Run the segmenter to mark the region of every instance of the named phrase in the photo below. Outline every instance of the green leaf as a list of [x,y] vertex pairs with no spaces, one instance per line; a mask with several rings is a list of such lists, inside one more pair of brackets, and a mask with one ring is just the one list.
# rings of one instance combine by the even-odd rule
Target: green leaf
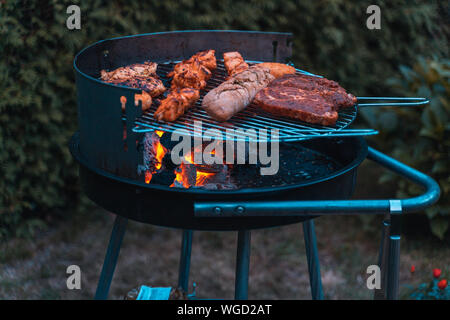
[[448,219],[445,219],[438,216],[437,216],[430,221],[430,226],[433,234],[439,238],[441,240],[443,240],[445,234],[448,229],[448,225],[449,225]]
[[437,161],[433,166],[432,171],[432,173],[438,174],[436,173],[443,173],[448,171],[449,169],[449,159],[445,160],[441,160]]

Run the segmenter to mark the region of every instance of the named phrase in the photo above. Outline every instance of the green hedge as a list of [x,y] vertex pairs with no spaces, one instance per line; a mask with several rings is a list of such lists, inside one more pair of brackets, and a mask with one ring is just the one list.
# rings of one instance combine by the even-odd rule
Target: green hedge
[[[75,53],[92,42],[110,37],[167,30],[196,29],[230,29],[288,31],[294,33],[294,62],[305,69],[322,74],[339,81],[356,94],[361,95],[393,93],[385,80],[397,74],[397,66],[401,64],[411,65],[417,55],[445,54],[445,38],[448,34],[447,24],[443,23],[447,9],[436,1],[415,1],[385,0],[376,2],[381,8],[382,30],[368,30],[365,25],[367,16],[366,9],[374,1],[280,1],[276,0],[212,1],[169,0],[161,1],[94,1],[69,1],[0,1],[0,177],[0,238],[19,232],[27,233],[42,220],[36,219],[56,211],[64,212],[78,207],[80,199],[76,168],[67,148],[67,141],[76,128],[76,98],[72,61]],[[66,8],[73,3],[81,6],[81,30],[69,31],[66,27]]]
[[[400,88],[411,96],[421,96],[430,97],[430,103],[425,106],[415,108],[411,107],[398,108],[366,109],[362,113],[372,127],[379,129],[380,134],[375,137],[375,142],[397,159],[406,163],[417,169],[432,175],[439,184],[441,189],[441,196],[437,204],[425,210],[430,222],[430,228],[434,235],[443,240],[450,224],[450,69],[450,60],[433,58],[427,59],[419,58],[412,68],[405,66],[401,66],[400,71],[403,77],[390,79],[388,83],[395,87]],[[416,196],[423,192],[422,188],[407,182],[388,172],[381,177],[380,182],[396,183],[397,187],[397,196],[402,198]]]

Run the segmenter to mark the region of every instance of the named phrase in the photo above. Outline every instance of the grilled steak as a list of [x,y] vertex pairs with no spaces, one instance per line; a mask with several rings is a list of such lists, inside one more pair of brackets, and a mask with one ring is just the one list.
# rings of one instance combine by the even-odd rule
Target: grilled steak
[[339,117],[337,112],[340,108],[349,107],[356,103],[356,97],[346,92],[337,82],[322,78],[305,75],[287,75],[275,80],[267,87],[258,92],[253,102],[267,112],[277,115],[301,120],[310,123],[325,125],[334,125]]

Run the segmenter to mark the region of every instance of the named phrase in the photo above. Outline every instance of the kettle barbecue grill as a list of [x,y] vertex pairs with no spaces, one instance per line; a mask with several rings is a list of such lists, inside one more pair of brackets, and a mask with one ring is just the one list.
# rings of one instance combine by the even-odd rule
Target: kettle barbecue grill
[[[88,197],[100,206],[117,215],[115,221],[95,297],[106,300],[128,219],[160,226],[172,227],[183,230],[179,275],[179,286],[187,292],[188,287],[192,236],[195,230],[238,231],[238,239],[235,294],[236,299],[247,299],[250,250],[250,230],[303,222],[306,251],[313,300],[323,298],[319,263],[313,219],[321,215],[340,214],[384,214],[382,242],[380,246],[379,263],[383,273],[382,288],[376,296],[396,299],[398,294],[400,220],[402,213],[422,210],[437,201],[440,191],[436,182],[426,175],[395,160],[368,146],[362,136],[378,133],[370,129],[348,129],[357,114],[358,107],[378,105],[421,105],[429,102],[423,98],[390,98],[378,98],[382,103],[359,103],[374,98],[358,97],[358,104],[340,112],[338,122],[333,126],[318,126],[269,115],[251,106],[224,124],[210,120],[198,104],[174,123],[156,122],[152,116],[156,106],[143,113],[139,100],[135,106],[135,95],[141,92],[137,89],[106,83],[99,80],[100,70],[111,70],[124,65],[150,60],[158,63],[158,74],[167,87],[165,75],[175,63],[205,49],[215,49],[218,57],[228,51],[238,51],[251,63],[271,61],[288,62],[291,55],[292,34],[286,33],[231,31],[178,31],[138,35],[101,41],[82,50],[74,59],[78,100],[79,131],[74,134],[69,145],[72,154],[79,164],[81,184]],[[231,171],[235,189],[180,188],[173,185],[173,167],[168,163],[165,172],[156,172],[150,182],[146,177],[146,143],[153,132],[162,131],[164,136],[180,129],[193,138],[206,135],[210,128],[221,130],[229,128],[247,130],[248,135],[235,135],[230,140],[260,143],[261,138],[250,130],[277,129],[279,134],[275,142],[266,138],[268,143],[279,142],[281,169],[274,177],[262,177],[254,172],[260,166],[234,165]],[[357,168],[366,157],[424,187],[426,191],[420,196],[408,199],[348,200],[354,191]],[[202,95],[222,82],[226,74],[221,61]],[[204,127],[198,133],[194,123],[199,120],[203,121]],[[311,73],[298,69],[297,73]]]

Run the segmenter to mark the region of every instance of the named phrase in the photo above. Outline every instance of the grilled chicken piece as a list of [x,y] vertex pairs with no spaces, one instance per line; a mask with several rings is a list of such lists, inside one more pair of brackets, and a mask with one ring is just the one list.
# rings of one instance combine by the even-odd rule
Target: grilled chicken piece
[[215,55],[215,50],[206,50],[196,54],[189,59],[175,65],[174,70],[166,76],[173,77],[171,85],[171,91],[167,97],[163,100],[153,116],[158,120],[174,121],[183,114],[188,109],[193,106],[200,96],[199,90],[205,88],[208,80],[210,79],[213,70],[217,67]]
[[198,59],[194,59],[190,64],[183,67],[181,72],[173,72],[173,77],[171,85],[171,89],[175,90],[178,88],[192,88],[200,90],[206,87],[206,83],[212,75],[211,71],[207,68],[201,64],[201,63]]
[[147,61],[141,64],[134,64],[116,69],[110,72],[101,69],[101,80],[110,83],[140,89],[148,93],[152,97],[156,97],[162,94],[166,89],[162,82],[156,74],[157,64],[153,62]]
[[223,54],[224,60],[224,64],[227,71],[229,78],[233,75],[241,72],[248,69],[250,67],[249,66],[245,61],[239,52],[227,52]]
[[138,63],[118,68],[110,72],[104,71],[106,70],[101,70],[101,80],[108,82],[117,81],[125,81],[136,77],[141,78],[157,77],[156,75],[157,63],[147,61],[142,64]]
[[217,68],[217,64],[215,54],[215,50],[209,49],[211,50],[207,50],[197,53],[197,54],[193,56],[198,59],[202,65],[211,71],[215,70]]
[[144,79],[134,78],[122,81],[106,81],[106,82],[130,87],[140,89],[148,93],[152,97],[156,97],[162,94],[166,89],[164,85],[160,79],[151,77]]
[[177,73],[181,73],[190,68],[190,65],[197,61],[206,68],[210,71],[216,70],[217,66],[215,55],[215,50],[210,49],[205,51],[199,52],[188,59],[176,64],[173,71],[167,74],[168,77],[173,77]]
[[199,99],[200,95],[199,90],[190,88],[182,88],[184,89],[172,90],[164,100],[162,100],[160,105],[153,116],[160,121],[162,120],[167,121],[174,121],[183,114]]

